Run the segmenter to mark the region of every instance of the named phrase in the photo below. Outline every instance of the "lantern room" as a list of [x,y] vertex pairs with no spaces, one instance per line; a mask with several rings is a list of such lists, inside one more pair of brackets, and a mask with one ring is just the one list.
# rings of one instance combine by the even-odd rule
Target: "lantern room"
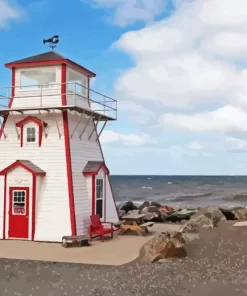
[[[20,100],[16,99],[13,107],[20,107],[24,105],[27,107],[35,105],[39,102],[40,106],[48,106],[51,102],[55,103],[59,99],[54,97],[56,95],[61,95],[61,91],[65,93],[69,96],[67,101],[71,104],[80,101],[80,97],[85,99],[89,98],[90,78],[96,76],[96,74],[92,72],[72,61],[53,51],[52,51],[8,63],[4,66],[12,70],[12,85],[14,89],[12,87],[12,95],[18,98],[23,98]],[[86,107],[85,102],[84,102],[82,107]]]

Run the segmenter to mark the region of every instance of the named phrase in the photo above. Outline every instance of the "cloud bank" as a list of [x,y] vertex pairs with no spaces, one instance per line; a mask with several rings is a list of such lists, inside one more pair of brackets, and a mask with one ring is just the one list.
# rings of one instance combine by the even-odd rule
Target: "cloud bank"
[[176,9],[171,16],[148,26],[140,30],[126,32],[113,46],[125,52],[135,61],[135,65],[118,78],[116,85],[116,94],[123,99],[141,104],[148,102],[154,112],[159,115],[159,123],[164,129],[173,128],[191,132],[216,132],[223,133],[246,130],[247,116],[247,72],[246,68],[247,48],[247,1],[243,0],[198,0],[196,1],[175,1]]

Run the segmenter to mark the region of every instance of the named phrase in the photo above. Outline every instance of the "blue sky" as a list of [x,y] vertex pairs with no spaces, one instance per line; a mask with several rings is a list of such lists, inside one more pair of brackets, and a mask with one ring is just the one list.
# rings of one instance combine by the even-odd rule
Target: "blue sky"
[[50,0],[32,1],[24,0],[14,1],[0,0],[0,36],[1,40],[0,69],[1,86],[10,85],[10,71],[3,67],[6,62],[47,51],[47,47],[42,44],[42,40],[55,34],[59,34],[61,40],[57,51],[88,68],[98,75],[91,88],[116,98],[119,102],[118,121],[108,125],[101,137],[103,148],[108,165],[112,174],[165,174],[214,175],[247,174],[247,73],[246,69],[247,47],[247,0],[241,0],[182,0],[71,0],[69,6],[66,1]]

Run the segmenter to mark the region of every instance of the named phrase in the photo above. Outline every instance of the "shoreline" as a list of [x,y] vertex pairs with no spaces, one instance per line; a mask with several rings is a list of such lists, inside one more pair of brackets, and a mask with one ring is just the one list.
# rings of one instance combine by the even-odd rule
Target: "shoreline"
[[166,259],[163,263],[141,264],[138,260],[119,266],[108,266],[85,264],[63,263],[57,263],[38,261],[7,259],[0,259],[0,290],[5,295],[51,295],[55,296],[68,295],[101,295],[108,296],[113,295],[124,296],[163,295],[174,296],[178,295],[185,296],[208,296],[206,295],[217,296],[221,294],[227,296],[239,296],[246,295],[245,289],[247,272],[246,267],[247,227],[233,227],[231,222],[223,222],[213,229],[200,229],[199,239],[188,242],[186,246],[187,257],[178,259]]
[[130,213],[135,214],[145,214],[144,221],[147,222],[156,222],[163,223],[167,222],[172,223],[180,223],[182,224],[189,223],[197,218],[197,216],[201,216],[205,220],[213,215],[215,215],[221,219],[228,220],[247,220],[247,207],[241,206],[230,207],[218,206],[185,207],[173,207],[168,204],[164,205],[154,202],[145,201],[144,203],[138,205],[131,201],[129,201],[117,208],[120,219],[121,217]]

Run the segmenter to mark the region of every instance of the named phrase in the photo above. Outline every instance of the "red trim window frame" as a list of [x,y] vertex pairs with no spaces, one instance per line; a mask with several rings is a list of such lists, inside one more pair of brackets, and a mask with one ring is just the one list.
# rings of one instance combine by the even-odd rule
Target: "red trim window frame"
[[18,126],[21,130],[20,139],[20,146],[23,147],[24,141],[24,126],[29,123],[31,122],[35,124],[38,128],[38,146],[40,147],[42,144],[43,128],[48,125],[47,124],[36,118],[31,116],[29,116],[15,124],[17,128]]
[[96,181],[99,171],[102,169],[104,173],[104,176],[102,177],[98,177],[99,179],[103,179],[103,196],[104,194],[103,203],[103,218],[105,221],[106,217],[106,192],[107,178],[109,178],[109,175],[110,173],[108,169],[104,163],[103,163],[97,171],[91,172],[84,171],[83,174],[86,177],[91,177],[92,184],[91,182],[92,189],[92,193],[91,191],[92,197],[92,215],[94,215],[96,210]]

